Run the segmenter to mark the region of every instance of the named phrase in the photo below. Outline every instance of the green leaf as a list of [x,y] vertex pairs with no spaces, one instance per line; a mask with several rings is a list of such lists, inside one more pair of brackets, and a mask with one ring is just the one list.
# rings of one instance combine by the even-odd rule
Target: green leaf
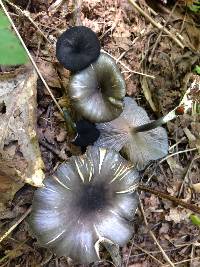
[[200,227],[200,217],[194,214],[191,214],[189,218],[190,218],[191,222],[195,225]]
[[195,72],[199,75],[200,75],[200,66],[196,65],[194,69]]
[[195,2],[191,5],[188,5],[188,7],[192,12],[196,13],[200,12],[200,5],[199,1],[193,1]]
[[7,18],[5,14],[0,10],[0,65],[19,65],[24,64],[27,62],[28,58],[26,52],[22,46],[14,32],[12,32],[10,23]]
[[10,23],[7,17],[3,12],[4,11],[0,10],[0,29],[4,28],[8,28],[10,25]]

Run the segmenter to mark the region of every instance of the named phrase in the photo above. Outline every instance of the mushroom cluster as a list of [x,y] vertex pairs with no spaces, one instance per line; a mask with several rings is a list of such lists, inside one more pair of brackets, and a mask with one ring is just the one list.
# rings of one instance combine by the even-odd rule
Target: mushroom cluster
[[75,110],[82,118],[73,125],[78,133],[72,143],[84,147],[90,145],[85,154],[77,157],[72,156],[69,161],[60,165],[55,173],[44,181],[44,188],[36,190],[33,202],[33,206],[29,222],[33,234],[42,246],[48,247],[59,256],[68,256],[80,263],[91,263],[99,258],[98,244],[103,239],[122,246],[131,238],[133,230],[132,223],[138,203],[137,187],[140,179],[139,171],[143,170],[150,161],[159,159],[167,154],[168,148],[168,141],[165,129],[159,126],[163,124],[162,120],[151,121],[143,108],[139,107],[133,99],[125,96],[126,92],[126,87],[124,79],[118,67],[113,59],[105,53],[100,52],[100,44],[96,34],[86,27],[80,26],[68,29],[57,39],[56,54],[59,61],[63,66],[72,72],[71,79],[69,83],[68,94]]
[[99,259],[98,242],[104,239],[109,240],[122,246],[130,239],[133,231],[132,222],[138,203],[138,196],[136,190],[139,180],[139,174],[130,163],[113,150],[106,149],[95,147],[89,147],[85,155],[77,157],[74,156],[70,158],[69,162],[61,164],[55,173],[44,181],[44,187],[37,190],[34,196],[32,211],[29,221],[32,233],[36,236],[41,246],[48,247],[59,256],[68,256],[80,263],[90,263]]

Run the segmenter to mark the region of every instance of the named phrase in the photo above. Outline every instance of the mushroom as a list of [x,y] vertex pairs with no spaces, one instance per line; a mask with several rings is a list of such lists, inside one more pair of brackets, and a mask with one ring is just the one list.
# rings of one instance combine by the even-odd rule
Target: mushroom
[[150,161],[159,159],[167,155],[168,151],[168,140],[166,130],[161,127],[157,127],[163,124],[163,120],[159,119],[156,121],[150,121],[150,120],[146,112],[143,108],[138,106],[134,99],[129,97],[125,97],[124,102],[125,105],[124,110],[118,118],[110,122],[97,124],[97,128],[100,132],[100,136],[98,140],[93,144],[100,147],[108,147],[117,151],[121,151],[135,166],[139,170],[143,170]]
[[73,145],[74,144],[78,146],[85,147],[89,145],[91,145],[99,138],[100,134],[99,130],[96,128],[95,124],[90,122],[86,120],[80,120],[76,122],[76,128],[77,134],[73,141]]
[[126,87],[125,82],[121,73],[114,60],[108,55],[102,52],[99,57],[95,62],[85,69],[73,75],[72,76],[69,86],[69,90],[68,93],[72,101],[74,108],[86,119],[92,122],[105,122],[110,121],[119,116],[123,109],[123,99],[125,96],[126,91]]
[[119,155],[116,151],[95,147],[89,147],[85,155],[71,157],[69,161],[60,165],[55,173],[44,181],[44,187],[37,190],[34,196],[31,214],[28,220],[32,233],[37,239],[40,245],[48,248],[58,256],[67,256],[79,263],[90,263],[99,259],[98,243],[102,240],[108,240],[121,246],[125,245],[132,235],[133,229],[132,221],[138,204],[138,195],[136,190],[138,185],[139,179],[138,173],[129,162]]
[[83,26],[76,26],[70,28],[63,33],[59,37],[56,44],[56,55],[59,62],[67,69],[74,72],[84,69],[97,59],[100,53],[100,43],[96,35],[90,28]]

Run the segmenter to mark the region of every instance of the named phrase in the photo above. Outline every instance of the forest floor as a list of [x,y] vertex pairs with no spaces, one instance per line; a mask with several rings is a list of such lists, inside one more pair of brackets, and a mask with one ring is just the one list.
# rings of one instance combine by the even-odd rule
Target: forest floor
[[[61,106],[65,103],[70,110],[70,103],[66,96],[63,97],[63,88],[67,87],[70,73],[60,66],[55,57],[55,43],[61,32],[80,21],[85,26],[89,27],[96,32],[100,40],[102,48],[116,58],[119,66],[125,78],[127,87],[127,95],[134,98],[148,113],[151,119],[155,119],[167,113],[177,106],[185,92],[186,87],[196,65],[200,65],[200,21],[197,15],[191,12],[183,5],[164,5],[157,1],[138,1],[141,8],[155,22],[162,25],[173,33],[174,38],[154,25],[131,5],[127,0],[84,0],[76,3],[81,3],[79,10],[72,1],[33,0],[29,1],[16,0],[6,5],[27,47],[31,53],[44,78]],[[134,220],[134,234],[131,240],[121,251],[123,266],[141,267],[172,266],[200,266],[200,228],[192,223],[189,217],[192,212],[147,192],[140,192],[141,203]],[[194,204],[200,205],[200,166],[199,141],[200,125],[198,111],[177,118],[166,125],[169,141],[171,156],[150,165],[141,173],[143,182],[155,189]],[[71,144],[63,119],[43,83],[39,79],[37,87],[37,131],[46,174],[51,174],[58,164],[73,154],[80,154],[80,149]],[[58,258],[46,249],[39,247],[36,241],[29,233],[26,220],[23,220],[0,245],[0,267],[36,267],[40,266],[51,267],[61,267],[74,266],[73,262],[63,257]],[[13,222],[18,220],[31,204],[35,187],[25,184],[9,202],[5,211],[0,213],[0,222],[1,230],[9,229]],[[89,266],[113,266],[109,258]]]

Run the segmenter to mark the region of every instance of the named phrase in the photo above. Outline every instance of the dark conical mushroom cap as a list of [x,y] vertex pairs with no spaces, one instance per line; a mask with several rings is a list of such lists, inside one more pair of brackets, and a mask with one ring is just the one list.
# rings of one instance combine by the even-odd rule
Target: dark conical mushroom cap
[[58,39],[56,45],[56,55],[59,62],[67,69],[75,72],[83,69],[89,66],[93,62],[97,59],[100,53],[100,43],[96,35],[90,28],[83,26],[76,26],[70,28],[63,33],[61,35]]
[[131,238],[133,230],[132,222],[138,203],[138,195],[136,191],[139,180],[138,172],[133,168],[131,164],[114,151],[96,147],[89,147],[85,155],[77,157],[71,157],[69,161],[60,165],[55,173],[44,181],[45,187],[38,189],[35,193],[29,223],[32,232],[42,246],[47,247],[59,256],[67,256],[80,263],[90,263],[99,259],[99,252],[96,245],[99,241],[105,238],[122,246]]
[[168,140],[166,131],[164,128],[160,127],[147,131],[141,132],[134,132],[135,127],[151,122],[145,110],[137,105],[137,104],[133,99],[129,97],[125,97],[124,101],[125,105],[124,110],[118,118],[110,122],[97,124],[97,128],[99,129],[100,133],[100,138],[93,144],[102,147],[108,147],[117,151],[121,150],[126,154],[128,159],[135,165],[138,170],[143,170],[150,161],[159,159],[167,155],[168,151]]
[[73,75],[70,82],[69,87],[69,95],[72,101],[74,107],[84,118],[89,120],[92,122],[104,122],[112,120],[120,115],[123,109],[123,99],[125,95],[126,91],[126,87],[125,82],[121,73],[114,60],[108,55],[104,53],[101,53],[98,59],[92,64],[87,68]]
[[76,122],[76,128],[77,134],[74,140],[73,139],[73,144],[78,145],[76,146],[86,147],[89,145],[93,145],[93,144],[99,137],[100,133],[98,129],[97,129],[95,124],[90,122],[86,120],[80,120]]

